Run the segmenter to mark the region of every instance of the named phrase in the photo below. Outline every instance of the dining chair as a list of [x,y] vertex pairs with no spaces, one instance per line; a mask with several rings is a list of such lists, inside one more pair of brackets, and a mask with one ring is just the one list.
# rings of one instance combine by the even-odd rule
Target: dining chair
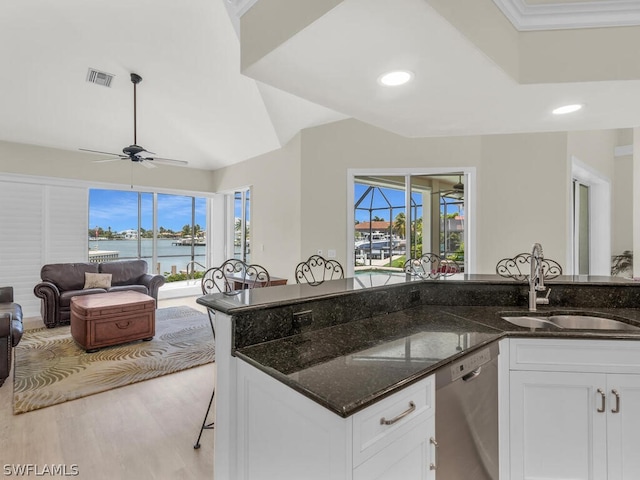
[[[531,253],[521,253],[511,258],[502,258],[496,265],[496,273],[501,276],[507,278],[512,278],[521,281],[528,281],[530,271]],[[563,271],[562,267],[557,261],[547,258],[543,258],[541,266],[544,280],[553,279],[561,275]]]
[[436,279],[440,277],[447,277],[462,271],[459,264],[454,260],[443,260],[438,254],[432,253],[426,253],[417,258],[411,258],[406,261],[403,267],[404,272],[410,275],[425,278]]
[[308,260],[301,262],[296,266],[295,273],[295,279],[298,284],[305,283],[313,286],[317,286],[327,280],[340,279],[344,278],[344,272],[343,268],[339,262],[335,260],[327,260],[319,255],[311,255]]
[[[235,295],[238,290],[265,287],[270,285],[270,277],[268,272],[264,267],[257,265],[247,264],[241,260],[235,259],[228,259],[219,266],[210,268],[205,272],[201,280],[201,286],[203,295],[218,293],[229,295]],[[215,395],[215,388],[214,386],[210,399],[196,442],[193,449],[200,449],[200,440],[204,430],[213,429],[215,422],[209,422],[207,421]],[[214,313],[211,309],[207,309],[210,325],[215,343],[215,336]]]

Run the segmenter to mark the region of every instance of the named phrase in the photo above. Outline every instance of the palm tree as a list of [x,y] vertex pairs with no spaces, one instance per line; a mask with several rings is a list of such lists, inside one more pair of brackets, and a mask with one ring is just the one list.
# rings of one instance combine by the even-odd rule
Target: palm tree
[[399,236],[403,238],[405,237],[406,220],[404,212],[400,212],[395,218],[393,225],[393,229],[396,233]]

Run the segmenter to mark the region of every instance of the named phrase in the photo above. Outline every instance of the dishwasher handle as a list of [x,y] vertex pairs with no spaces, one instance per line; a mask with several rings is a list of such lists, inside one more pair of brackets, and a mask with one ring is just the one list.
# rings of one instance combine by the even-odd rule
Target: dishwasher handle
[[465,382],[470,382],[477,378],[482,372],[482,367],[478,367],[478,368],[460,378]]

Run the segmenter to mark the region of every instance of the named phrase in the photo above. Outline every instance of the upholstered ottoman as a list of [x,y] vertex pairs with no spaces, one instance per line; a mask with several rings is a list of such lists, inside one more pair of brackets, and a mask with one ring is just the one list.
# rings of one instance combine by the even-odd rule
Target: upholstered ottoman
[[154,298],[134,291],[115,292],[72,297],[70,305],[71,309],[71,334],[75,341],[89,353],[96,351],[100,348],[129,342],[137,340],[151,340],[155,333],[155,311],[156,307]]

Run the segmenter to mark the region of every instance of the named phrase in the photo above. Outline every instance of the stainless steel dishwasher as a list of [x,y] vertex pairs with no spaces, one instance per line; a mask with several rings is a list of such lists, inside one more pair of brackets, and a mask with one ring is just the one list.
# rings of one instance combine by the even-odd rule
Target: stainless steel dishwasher
[[489,346],[470,354],[448,366],[442,368],[436,372],[436,457],[434,462],[437,480],[499,480],[498,443],[498,371],[497,364],[499,349],[497,342]]

